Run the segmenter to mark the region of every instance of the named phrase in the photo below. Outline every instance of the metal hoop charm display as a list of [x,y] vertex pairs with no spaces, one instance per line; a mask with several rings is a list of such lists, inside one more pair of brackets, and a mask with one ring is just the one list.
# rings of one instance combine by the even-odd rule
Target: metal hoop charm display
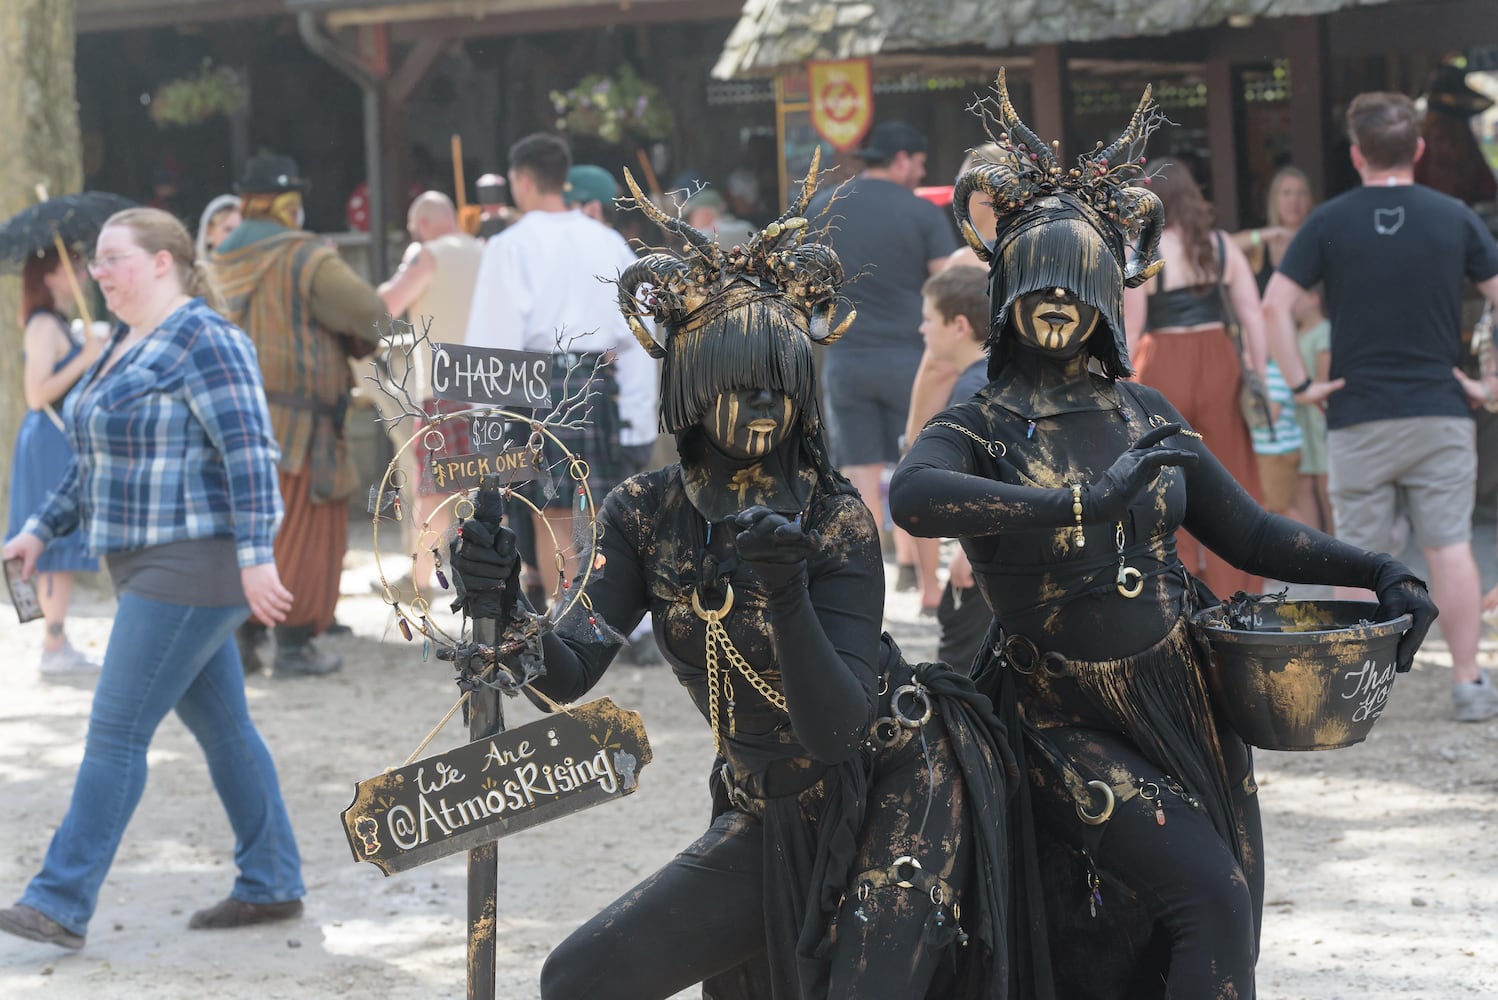
[[[575,481],[579,499],[574,512],[594,522],[587,536],[596,543],[603,527],[596,519],[597,509],[588,480],[588,466],[543,422],[534,420],[532,416],[490,406],[475,406],[432,416],[400,445],[386,468],[378,488],[381,493],[406,484],[406,473],[398,466],[403,456],[419,443],[434,456],[442,437],[440,426],[447,421],[472,419],[477,416],[502,418],[530,428],[525,447],[541,453],[548,439],[563,453],[567,474]],[[383,598],[393,609],[403,634],[413,626],[428,640],[455,647],[460,638],[450,635],[424,613],[428,605],[417,584],[410,598],[393,587],[385,573],[380,546],[381,519],[377,515],[373,522],[374,557]],[[590,558],[579,565],[581,577],[576,587],[562,575],[563,582],[552,604],[552,617],[559,619],[584,595],[595,566]],[[460,521],[474,516],[474,505],[468,493],[448,494],[417,529],[419,552],[427,535],[436,536],[429,530],[433,517],[450,505],[453,516]],[[539,509],[529,498],[506,487],[505,497],[516,499],[536,513]],[[563,547],[553,536],[553,548],[560,556]],[[412,553],[413,572],[417,553]]]

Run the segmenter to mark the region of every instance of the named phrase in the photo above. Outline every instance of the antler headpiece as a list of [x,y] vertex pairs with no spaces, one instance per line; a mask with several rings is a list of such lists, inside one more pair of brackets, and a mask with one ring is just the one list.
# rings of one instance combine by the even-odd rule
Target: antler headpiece
[[[826,245],[804,242],[811,226],[804,214],[816,189],[821,150],[817,149],[797,197],[785,213],[745,243],[725,250],[715,239],[653,205],[626,169],[625,178],[632,197],[619,200],[621,207],[636,207],[664,230],[686,242],[680,253],[659,251],[645,255],[618,277],[618,304],[639,342],[652,357],[666,360],[662,378],[662,425],[673,433],[694,425],[719,391],[766,384],[797,398],[809,393],[814,408],[810,344],[831,344],[844,334],[854,317],[852,312],[836,327],[832,322],[844,273],[836,253]],[[654,335],[643,321],[647,316],[656,322]],[[714,322],[733,313],[733,323]]]
[[[1022,122],[1009,99],[1004,70],[1000,69],[992,96],[979,100],[974,107],[1000,151],[995,161],[980,163],[961,175],[953,191],[953,210],[964,238],[980,259],[990,264],[992,322],[989,334],[991,375],[1008,359],[1005,329],[1012,303],[1021,296],[1048,287],[1067,287],[1101,312],[1112,333],[1112,338],[1094,337],[1088,347],[1113,377],[1131,374],[1122,319],[1122,288],[1142,285],[1164,266],[1157,253],[1164,209],[1157,195],[1136,183],[1144,177],[1141,154],[1148,138],[1165,120],[1152,101],[1148,86],[1124,131],[1107,148],[1100,143],[1068,169],[1059,162],[1053,150]],[[996,217],[996,236],[992,245],[984,241],[972,224],[968,199],[979,191],[991,200]]]

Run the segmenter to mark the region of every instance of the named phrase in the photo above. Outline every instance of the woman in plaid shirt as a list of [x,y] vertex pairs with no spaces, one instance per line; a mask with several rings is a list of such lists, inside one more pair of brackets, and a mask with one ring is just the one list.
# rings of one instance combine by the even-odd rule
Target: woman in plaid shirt
[[267,622],[283,618],[293,599],[276,574],[271,548],[282,513],[276,474],[277,453],[253,346],[247,337],[213,310],[211,285],[182,224],[159,209],[133,209],[113,215],[101,232],[90,268],[120,324],[101,357],[70,397],[65,414],[77,457],[62,483],[4,547],[4,558],[22,557],[25,577],[49,541],[75,530],[84,531],[90,551],[105,558],[120,601],[92,707],[84,755],[70,805],[39,871],[15,906],[0,911],[0,930],[67,948],[80,949],[105,875],[145,784],[147,748],[160,721],[174,708],[201,745],[234,833],[238,876],[228,898],[190,918],[191,928],[229,927],[293,917],[302,912],[300,859],[269,751],[249,716],[234,630],[252,612]]

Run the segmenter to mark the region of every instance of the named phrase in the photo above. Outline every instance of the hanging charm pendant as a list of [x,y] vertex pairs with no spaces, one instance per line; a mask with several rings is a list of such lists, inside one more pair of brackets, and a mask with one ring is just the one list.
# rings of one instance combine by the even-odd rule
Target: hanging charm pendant
[[1136,568],[1126,565],[1124,555],[1125,544],[1123,522],[1118,521],[1115,528],[1115,539],[1119,561],[1116,579],[1116,589],[1123,597],[1131,599],[1141,595],[1143,587],[1143,574]]

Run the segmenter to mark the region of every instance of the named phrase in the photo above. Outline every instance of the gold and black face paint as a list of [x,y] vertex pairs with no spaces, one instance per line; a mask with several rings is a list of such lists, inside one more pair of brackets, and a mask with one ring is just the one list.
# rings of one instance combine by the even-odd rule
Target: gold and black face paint
[[789,439],[799,414],[796,402],[785,394],[767,389],[740,389],[720,393],[701,421],[702,429],[714,446],[730,457],[742,459],[759,459],[767,455]]
[[1062,287],[1052,287],[1021,296],[1011,309],[1009,316],[1011,326],[1019,341],[1032,348],[1068,359],[1080,352],[1100,324],[1100,311],[1081,300],[1070,290]]

